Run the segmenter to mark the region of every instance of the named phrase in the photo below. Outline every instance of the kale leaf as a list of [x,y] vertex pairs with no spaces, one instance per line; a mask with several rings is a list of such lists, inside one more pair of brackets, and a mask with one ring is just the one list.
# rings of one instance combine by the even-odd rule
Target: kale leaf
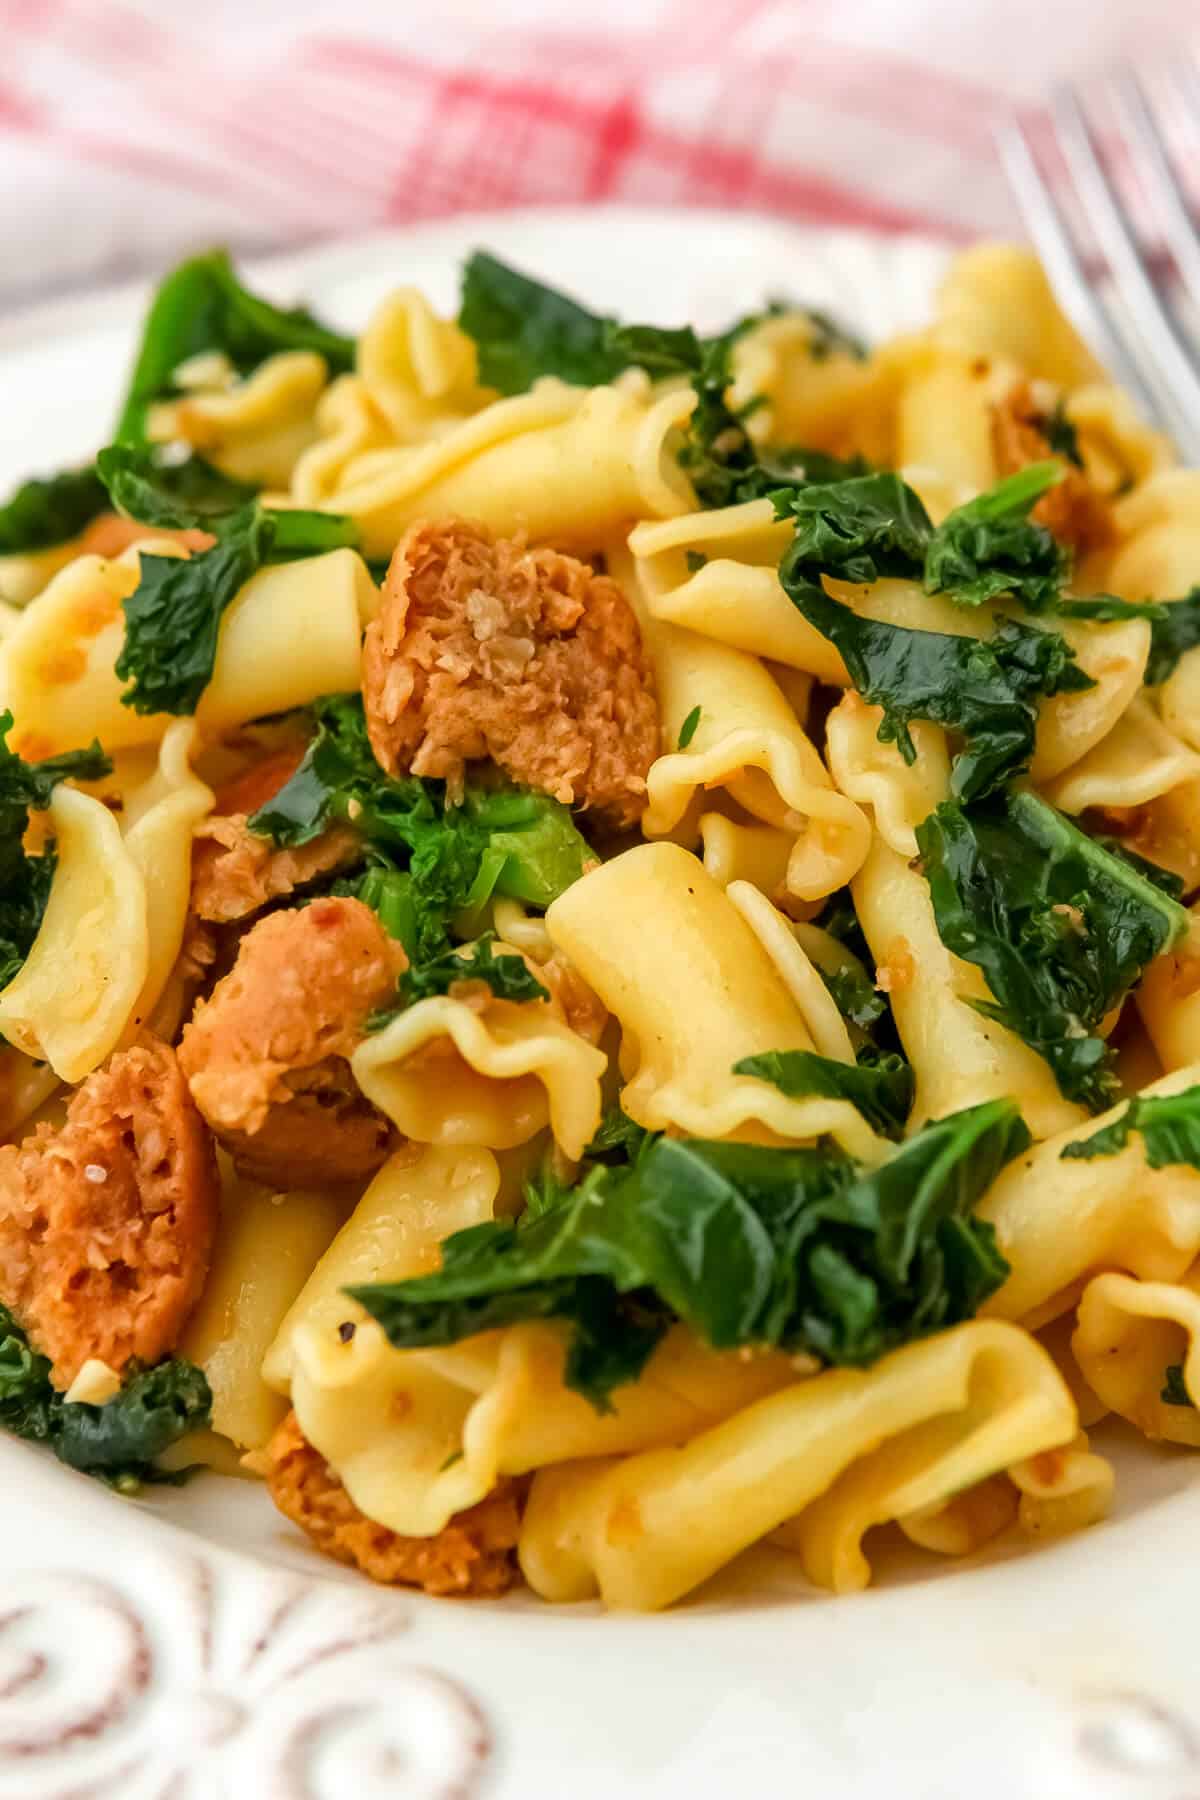
[[980,1012],[1010,1028],[1047,1060],[1064,1095],[1099,1112],[1119,1096],[1107,1046],[1096,1032],[1103,1019],[1139,979],[1144,968],[1186,931],[1187,915],[1182,907],[1120,856],[1102,847],[1033,793],[1019,791],[972,808],[945,801],[916,830],[939,935],[948,949],[981,969],[994,998],[973,1003]]
[[1160,1399],[1163,1403],[1174,1406],[1191,1407],[1195,1405],[1184,1379],[1184,1369],[1181,1363],[1167,1365],[1164,1374],[1164,1385],[1160,1392]]
[[536,980],[522,957],[514,953],[495,955],[492,948],[495,933],[486,933],[466,947],[455,946],[423,962],[411,964],[399,977],[400,1006],[371,1016],[367,1026],[372,1030],[382,1029],[409,1005],[426,998],[447,994],[455,984],[466,981],[483,981],[497,998],[517,1002],[549,999],[549,991]]
[[1186,596],[1162,606],[1161,615],[1153,620],[1150,652],[1144,676],[1146,685],[1155,686],[1166,681],[1174,672],[1184,654],[1200,643],[1200,584],[1191,588]]
[[902,1132],[912,1105],[914,1083],[911,1065],[896,1053],[881,1054],[870,1048],[861,1051],[856,1064],[849,1064],[808,1051],[776,1051],[745,1058],[733,1065],[733,1073],[758,1077],[773,1084],[792,1099],[814,1096],[849,1100],[875,1130],[897,1138]]
[[972,1208],[1002,1167],[1031,1141],[1014,1103],[996,1100],[924,1127],[878,1169],[861,1168],[834,1150],[778,1148],[658,1137],[649,1141],[629,1168],[596,1168],[560,1203],[515,1223],[499,1220],[456,1234],[444,1243],[442,1269],[429,1277],[350,1290],[398,1347],[447,1344],[502,1324],[533,1318],[562,1318],[571,1329],[564,1379],[605,1411],[614,1387],[637,1377],[663,1331],[678,1318],[718,1349],[768,1344],[837,1364],[867,1365],[892,1348],[971,1316],[1008,1273],[989,1226],[972,1217]]
[[112,765],[97,741],[85,750],[68,752],[34,763],[25,762],[6,742],[14,722],[11,712],[0,713],[0,990],[10,983],[26,960],[42,921],[50,889],[55,860],[52,849],[34,857],[26,853],[23,843],[31,810],[44,810],[49,806],[55,786],[64,779],[97,780],[111,772]]
[[1041,429],[1050,451],[1081,470],[1085,465],[1079,449],[1077,428],[1067,416],[1061,397],[1052,410],[1041,422]]
[[48,1443],[58,1458],[71,1467],[120,1486],[143,1480],[164,1480],[153,1461],[182,1436],[210,1424],[212,1395],[202,1370],[179,1358],[144,1369],[131,1364],[119,1393],[102,1407],[68,1401],[51,1385],[49,1361],[33,1349],[13,1315],[0,1304],[0,1428],[29,1441]]
[[50,477],[27,479],[0,506],[0,555],[10,555],[53,547],[76,537],[108,504],[106,491],[94,467],[68,470]]
[[[751,408],[733,411],[725,396],[731,380],[731,354],[738,340],[762,319],[785,309],[775,301],[763,312],[744,316],[720,334],[702,338],[689,326],[673,328],[627,323],[591,312],[566,295],[514,269],[485,252],[475,252],[465,266],[458,324],[476,343],[481,381],[509,395],[524,392],[540,377],[553,376],[576,385],[605,384],[633,365],[655,377],[684,376],[696,390],[698,400],[677,455],[704,507],[718,507],[763,496],[785,485],[867,472],[861,457],[845,463],[815,449],[757,450],[742,427]],[[860,357],[864,347],[826,314],[808,310],[813,329],[808,353],[819,362],[838,349]]]
[[[904,571],[912,523],[906,512],[876,507],[876,493],[899,478],[878,474],[864,481],[799,491],[791,501],[798,532],[779,565],[779,579],[793,604],[837,649],[857,690],[883,713],[879,742],[893,743],[908,764],[917,759],[909,722],[922,717],[963,735],[964,747],[955,758],[951,792],[966,799],[980,799],[1029,766],[1038,724],[1038,698],[1092,687],[1062,636],[1005,618],[989,640],[918,630],[863,617],[820,586],[822,573],[861,586]],[[836,497],[853,488],[864,490],[847,511]]]
[[510,396],[527,391],[536,379],[550,375],[575,385],[604,385],[631,362],[629,356],[608,346],[607,332],[616,322],[595,314],[560,292],[520,272],[484,251],[475,251],[464,266],[458,325],[476,343],[480,382]]
[[[121,700],[139,713],[193,714],[213,673],[222,617],[243,585],[263,566],[358,543],[357,528],[349,518],[313,511],[264,509],[256,498],[220,511],[212,491],[181,493],[151,452],[116,444],[101,453],[96,464],[117,506],[144,524],[203,529],[214,535],[213,545],[186,558],[142,554],[138,587],[123,603],[126,625],[124,645],[114,667],[118,676],[129,683]],[[226,486],[223,500],[236,499],[240,483]]]
[[119,443],[145,443],[147,411],[155,402],[176,395],[175,371],[189,359],[204,352],[223,352],[239,375],[246,376],[277,351],[312,350],[324,357],[331,374],[348,372],[354,365],[355,342],[329,329],[304,308],[281,309],[245,288],[235,274],[227,252],[217,249],[184,261],[164,278],[152,300],[116,434]]
[[624,1164],[635,1160],[651,1137],[647,1129],[639,1125],[618,1105],[607,1110],[595,1135],[584,1151],[587,1160],[608,1164]]
[[929,593],[947,592],[958,605],[978,606],[1007,595],[1020,602],[1031,614],[1055,609],[1069,565],[1068,554],[1049,530],[1029,517],[1032,508],[1045,492],[1063,477],[1062,465],[1054,461],[1031,464],[950,513],[933,532],[924,555],[924,585]]
[[1061,1152],[1061,1158],[1086,1160],[1116,1154],[1127,1146],[1131,1133],[1135,1131],[1141,1135],[1147,1165],[1154,1170],[1177,1165],[1200,1169],[1200,1086],[1192,1086],[1174,1095],[1135,1095],[1112,1122],[1087,1138],[1069,1143]]
[[547,795],[519,789],[468,784],[461,806],[447,804],[443,784],[413,777],[389,778],[376,762],[367,734],[361,696],[332,694],[314,705],[315,732],[301,765],[281,790],[248,821],[250,829],[284,847],[307,843],[336,821],[350,824],[360,834],[372,864],[356,891],[403,943],[414,965],[423,965],[451,950],[449,927],[457,915],[476,913],[496,894],[545,909],[594,859],[565,807]]

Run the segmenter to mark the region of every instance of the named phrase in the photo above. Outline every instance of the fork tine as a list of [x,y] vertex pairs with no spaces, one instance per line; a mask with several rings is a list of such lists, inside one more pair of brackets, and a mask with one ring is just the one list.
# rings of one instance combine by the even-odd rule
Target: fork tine
[[1100,161],[1082,109],[1071,90],[1063,89],[1053,98],[1051,113],[1059,141],[1092,229],[1111,270],[1116,288],[1133,322],[1146,355],[1148,376],[1160,398],[1160,411],[1172,421],[1177,442],[1190,458],[1200,457],[1200,375],[1152,281],[1129,220]]
[[1008,118],[997,126],[995,134],[1001,159],[1034,244],[1055,291],[1096,354],[1112,374],[1132,394],[1144,413],[1159,421],[1163,411],[1104,310],[1078,256],[1067,222],[1037,163],[1022,121]]
[[1124,138],[1136,149],[1135,170],[1159,216],[1165,239],[1189,293],[1200,304],[1200,240],[1171,157],[1142,80],[1130,70],[1112,79]]

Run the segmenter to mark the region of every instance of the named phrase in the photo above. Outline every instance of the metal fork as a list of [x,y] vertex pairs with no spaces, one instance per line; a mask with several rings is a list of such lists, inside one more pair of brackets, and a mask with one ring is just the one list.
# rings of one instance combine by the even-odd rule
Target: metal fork
[[[1053,139],[1074,189],[1075,209],[1103,262],[1108,279],[1096,280],[1075,224],[1043,171],[1031,130],[1020,118],[1007,120],[996,129],[999,152],[1032,238],[1058,296],[1099,357],[1153,420],[1170,431],[1185,461],[1200,464],[1200,350],[1146,252],[1142,234],[1112,176],[1091,117],[1078,93],[1067,87],[1054,93],[1047,113]],[[1185,56],[1175,70],[1163,71],[1154,89],[1133,72],[1113,76],[1104,89],[1137,190],[1151,211],[1179,286],[1200,307],[1200,236],[1170,148],[1156,92],[1200,120],[1200,69]]]

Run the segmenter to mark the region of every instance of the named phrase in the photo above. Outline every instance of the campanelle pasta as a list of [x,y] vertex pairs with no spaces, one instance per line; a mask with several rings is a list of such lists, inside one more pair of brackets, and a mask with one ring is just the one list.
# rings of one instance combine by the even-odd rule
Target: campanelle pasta
[[817,1590],[856,1593],[881,1569],[880,1531],[943,1559],[1099,1526],[1118,1497],[1121,1433],[1200,1448],[1200,480],[1103,374],[1027,251],[982,245],[953,262],[926,327],[870,349],[825,314],[776,305],[712,336],[607,317],[480,252],[467,261],[456,319],[401,285],[352,337],[246,289],[220,251],[181,264],[155,299],[113,441],[91,466],[31,484],[0,509],[0,1328],[4,1425],[121,1489],[197,1467],[254,1478],[320,1550],[378,1580],[491,1597],[522,1580],[540,1599],[650,1610],[680,1602],[757,1543]]

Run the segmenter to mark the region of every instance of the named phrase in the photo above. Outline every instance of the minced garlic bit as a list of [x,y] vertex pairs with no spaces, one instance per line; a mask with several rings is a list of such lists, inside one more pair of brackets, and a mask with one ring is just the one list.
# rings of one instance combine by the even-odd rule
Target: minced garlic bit
[[108,1180],[108,1170],[101,1164],[89,1163],[84,1166],[84,1175],[86,1180],[93,1185],[102,1185]]
[[100,1406],[105,1404],[119,1392],[121,1385],[121,1377],[110,1365],[98,1358],[89,1358],[82,1365],[66,1393],[65,1400],[69,1403],[79,1403]]

